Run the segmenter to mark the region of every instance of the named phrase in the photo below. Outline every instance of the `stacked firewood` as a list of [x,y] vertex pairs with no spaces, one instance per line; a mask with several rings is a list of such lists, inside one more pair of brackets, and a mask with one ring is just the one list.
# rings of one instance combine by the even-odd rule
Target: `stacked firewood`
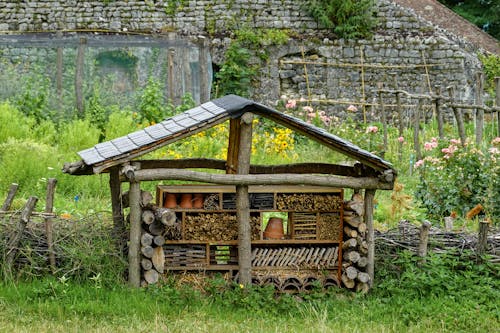
[[[211,241],[229,241],[238,239],[238,226],[236,218],[236,215],[224,213],[201,213],[197,214],[186,214],[184,222],[184,238],[188,240]],[[255,240],[260,238],[260,218],[257,216],[251,216],[252,239]]]
[[344,238],[342,249],[343,250],[342,273],[341,279],[342,283],[346,288],[358,291],[365,292],[369,291],[369,285],[370,279],[369,275],[366,271],[368,262],[368,244],[366,240],[366,225],[363,220],[364,212],[364,202],[363,197],[359,194],[354,194],[352,198],[344,204],[344,226],[343,230]]
[[292,193],[288,194],[278,194],[276,200],[276,205],[277,209],[284,210],[307,211],[329,211],[340,210],[343,203],[340,195],[334,194],[320,194],[298,193]]

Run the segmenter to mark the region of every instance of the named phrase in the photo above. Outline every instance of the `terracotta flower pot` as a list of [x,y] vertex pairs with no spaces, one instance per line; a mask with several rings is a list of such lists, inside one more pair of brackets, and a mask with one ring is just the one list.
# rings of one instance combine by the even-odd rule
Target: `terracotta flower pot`
[[202,209],[204,204],[204,195],[202,194],[195,194],[194,193],[192,202],[193,208],[198,209]]
[[188,209],[193,207],[192,202],[192,194],[188,193],[184,193],[181,197],[181,201],[179,205],[181,208]]
[[265,230],[263,234],[265,240],[266,239],[282,239],[284,238],[284,234],[283,219],[281,218],[275,217],[271,217],[269,220]]
[[164,206],[166,208],[176,208],[177,206],[177,198],[175,194],[170,193],[166,193],[165,197]]

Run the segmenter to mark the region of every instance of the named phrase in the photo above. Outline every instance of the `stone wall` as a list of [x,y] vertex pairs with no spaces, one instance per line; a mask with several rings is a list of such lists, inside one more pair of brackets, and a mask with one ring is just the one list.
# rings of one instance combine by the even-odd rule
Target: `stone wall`
[[[265,61],[255,58],[254,62],[260,66],[260,76],[253,88],[253,99],[273,106],[279,100],[294,98],[341,117],[348,104],[368,104],[364,112],[369,116],[376,113],[369,104],[376,104],[378,85],[383,84],[386,89],[403,89],[412,93],[433,91],[438,87],[443,89],[454,85],[457,98],[464,102],[473,102],[475,98],[475,74],[482,69],[475,48],[465,41],[422,20],[411,10],[399,6],[388,0],[378,0],[376,7],[378,26],[373,37],[366,40],[349,40],[337,39],[317,25],[300,6],[300,0],[261,0],[189,1],[185,0],[153,1],[75,1],[38,0],[34,1],[4,1],[0,3],[0,31],[13,32],[72,30],[86,30],[122,33],[139,32],[161,36],[169,31],[188,39],[199,35],[211,36],[210,48],[213,62],[219,65],[223,60],[225,51],[231,41],[229,32],[241,27],[291,29],[294,37],[286,45],[266,47],[270,58]],[[394,96],[386,95],[383,103],[394,104]],[[405,100],[403,104],[414,105],[415,101]]]

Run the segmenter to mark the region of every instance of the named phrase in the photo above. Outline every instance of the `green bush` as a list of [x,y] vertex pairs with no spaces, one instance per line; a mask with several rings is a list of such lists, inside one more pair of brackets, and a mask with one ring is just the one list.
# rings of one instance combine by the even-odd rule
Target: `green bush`
[[217,80],[216,83],[218,92],[217,96],[222,96],[230,94],[235,94],[243,97],[247,97],[250,95],[250,91],[252,80],[256,74],[256,69],[249,63],[252,56],[250,50],[244,47],[239,42],[235,41],[229,47],[225,55],[225,60],[219,72],[215,76]]
[[461,146],[457,140],[451,140],[447,142],[438,144],[437,140],[425,143],[423,148],[431,153],[422,160],[416,162],[416,167],[420,175],[420,182],[416,190],[416,196],[427,210],[430,216],[439,219],[454,212],[461,216],[465,216],[466,212],[478,204],[483,206],[488,217],[496,221],[500,216],[500,149],[500,137],[492,140],[492,146],[481,150],[472,144]]
[[0,143],[5,142],[10,138],[21,139],[30,137],[30,131],[36,121],[23,115],[18,109],[7,102],[3,102],[5,103],[0,104]]
[[62,154],[73,156],[76,156],[76,152],[89,148],[98,143],[101,131],[95,126],[91,124],[89,119],[75,119],[60,126],[60,133],[58,139],[58,144]]

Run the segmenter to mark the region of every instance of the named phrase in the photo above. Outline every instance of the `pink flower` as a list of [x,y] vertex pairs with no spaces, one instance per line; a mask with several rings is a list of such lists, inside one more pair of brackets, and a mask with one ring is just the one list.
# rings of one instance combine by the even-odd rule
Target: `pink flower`
[[303,109],[303,111],[310,113],[314,111],[312,107],[310,106],[305,106],[301,109]]
[[400,143],[403,143],[404,142],[404,138],[405,137],[401,136],[397,139]]
[[296,106],[296,100],[290,99],[292,100],[288,100],[285,106],[285,108],[289,109],[291,108],[295,108]]
[[432,137],[431,140],[431,142],[436,142],[437,144],[438,139],[436,137]]
[[489,153],[494,154],[500,154],[500,149],[495,147],[492,147],[488,149]]
[[458,145],[462,142],[460,140],[456,139],[450,139],[450,143],[454,145]]
[[437,144],[437,140],[431,140],[431,142],[425,142],[424,145],[424,150],[429,151],[437,147],[438,143]]
[[492,140],[491,144],[494,145],[500,145],[500,137],[496,137],[496,138]]
[[347,109],[347,111],[351,112],[355,112],[358,111],[357,107],[353,105],[349,105]]
[[415,164],[415,168],[419,168],[420,167],[424,164],[424,160],[420,159],[422,160],[418,160]]
[[368,128],[367,126],[366,133],[377,133],[378,131],[378,127],[376,126],[369,126]]

